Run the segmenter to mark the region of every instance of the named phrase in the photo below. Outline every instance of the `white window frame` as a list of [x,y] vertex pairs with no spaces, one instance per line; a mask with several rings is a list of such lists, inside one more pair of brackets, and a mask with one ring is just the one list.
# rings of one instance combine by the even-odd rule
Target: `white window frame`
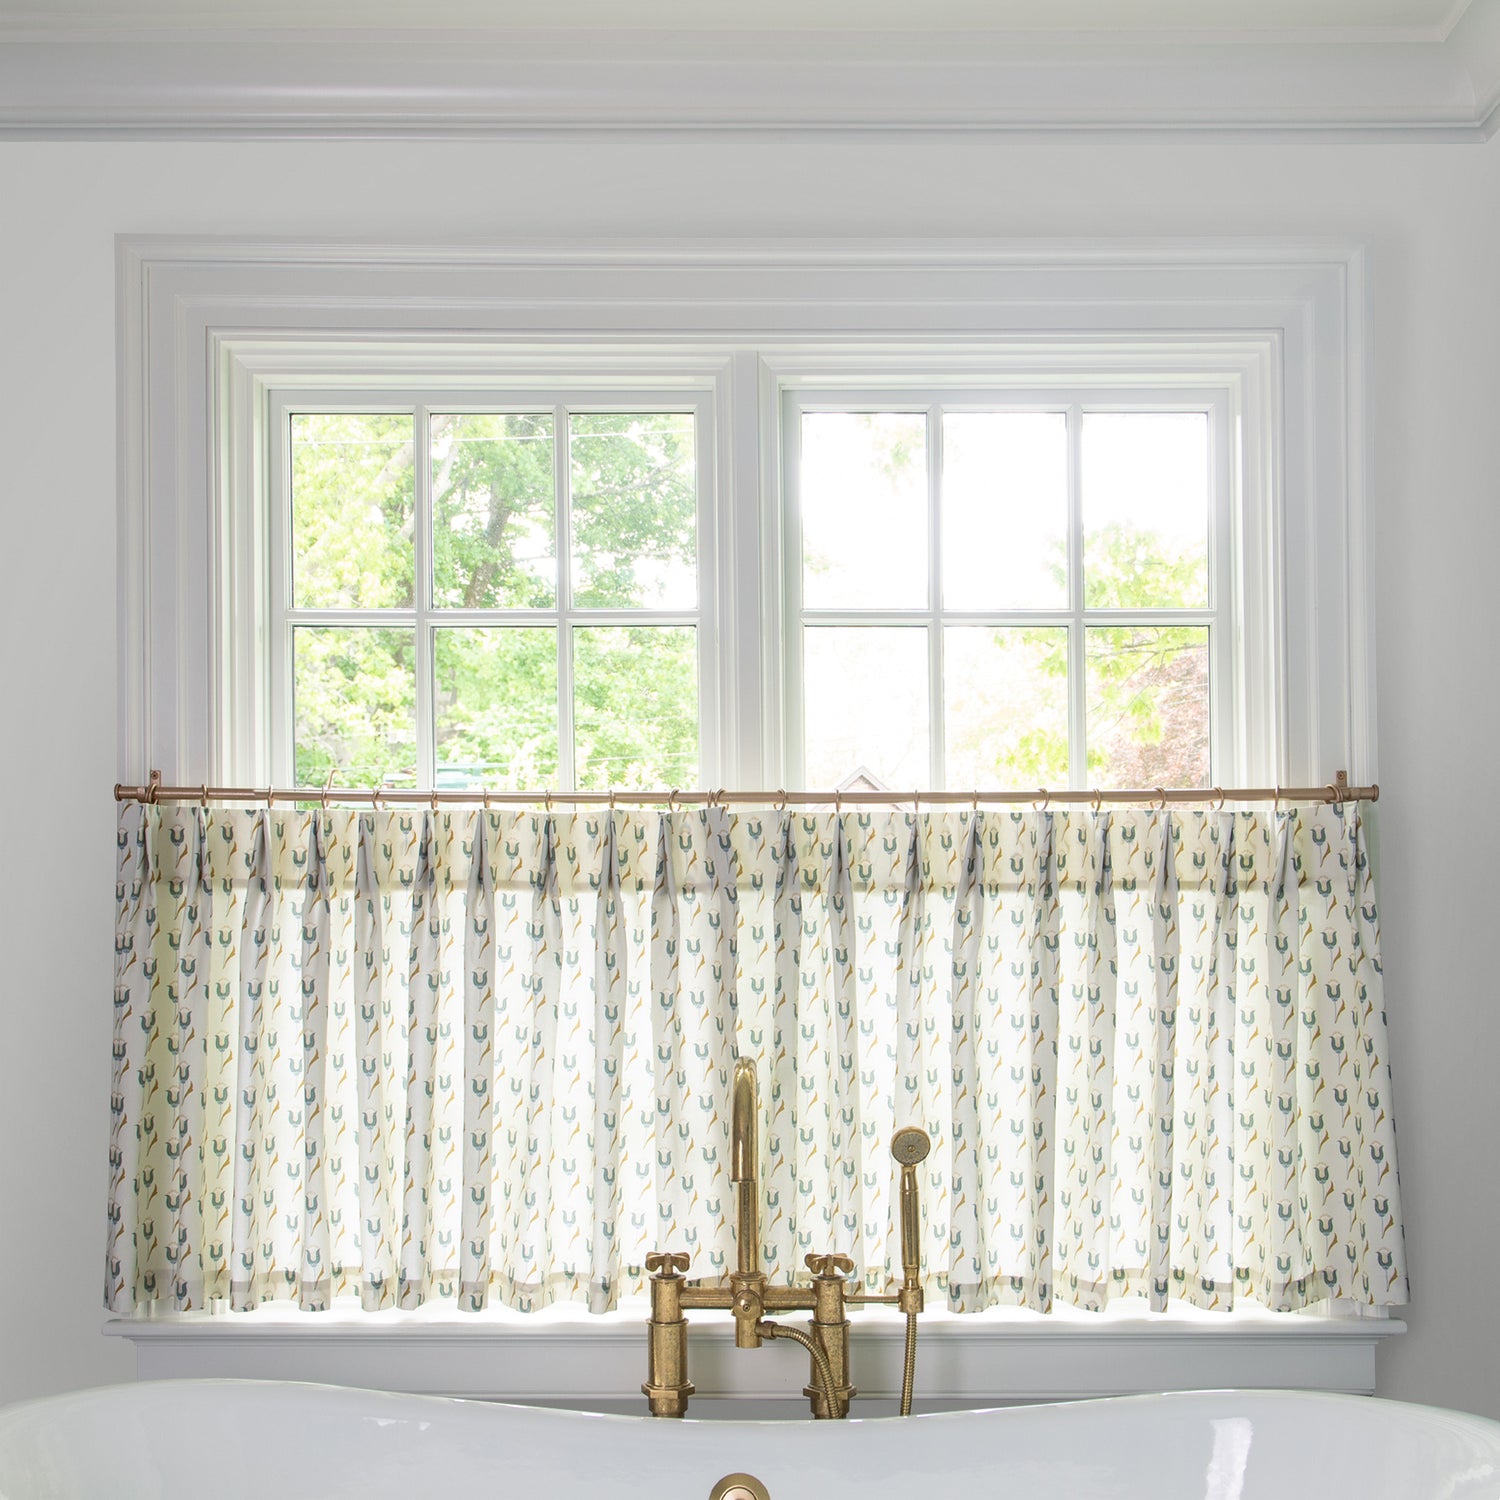
[[[699,776],[719,762],[719,661],[709,625],[716,617],[717,578],[715,442],[712,381],[675,389],[519,382],[515,385],[453,389],[382,387],[365,391],[307,385],[262,386],[257,416],[264,429],[269,484],[265,496],[235,496],[265,512],[251,546],[238,549],[232,563],[249,588],[263,569],[269,591],[266,659],[256,665],[256,678],[267,683],[264,714],[238,714],[246,733],[219,774],[285,786],[293,783],[293,633],[298,626],[410,628],[416,632],[416,653],[427,664],[415,681],[417,787],[432,787],[434,779],[434,706],[431,695],[434,631],[441,627],[543,627],[558,632],[559,769],[553,789],[571,790],[575,783],[572,628],[579,626],[686,626],[694,630],[698,666]],[[573,604],[567,551],[572,478],[564,438],[567,411],[674,411],[692,414],[695,424],[697,605],[689,609],[588,608]],[[551,608],[454,609],[434,606],[432,595],[432,502],[430,465],[423,446],[431,413],[460,414],[498,410],[548,414],[553,417],[558,561],[555,603]],[[414,413],[414,601],[409,608],[300,609],[293,604],[289,422],[294,412]],[[235,621],[221,616],[218,629],[231,649]],[[225,685],[232,699],[245,689],[240,683]]]
[[[445,625],[538,625],[559,630],[559,790],[573,788],[570,652],[565,643],[571,625],[690,625],[698,643],[701,785],[731,785],[721,766],[720,678],[733,678],[733,639],[713,632],[718,573],[714,414],[720,371],[684,391],[525,383],[525,372],[494,372],[491,390],[414,388],[382,383],[378,361],[366,371],[371,389],[259,383],[255,420],[263,427],[268,492],[236,492],[233,503],[263,513],[254,531],[232,557],[240,598],[248,597],[259,574],[266,578],[267,657],[255,667],[257,709],[236,713],[244,679],[225,684],[232,717],[246,728],[217,773],[229,782],[292,784],[292,631],[299,625],[415,628],[418,653],[430,656],[432,628]],[[564,408],[683,410],[694,414],[697,432],[699,606],[691,611],[574,609],[566,565],[559,568],[558,602],[552,609],[438,610],[432,606],[426,540],[431,504],[426,464],[416,464],[416,596],[412,608],[302,610],[291,604],[289,418],[295,411],[414,412],[418,435],[429,412],[496,409],[551,413],[560,432]],[[782,637],[783,741],[764,747],[766,774],[780,784],[804,786],[800,633],[811,617],[801,604],[800,519],[796,488],[799,412],[853,409],[1063,411],[1069,424],[1072,510],[1077,511],[1079,420],[1084,411],[1203,411],[1209,420],[1212,481],[1209,542],[1214,565],[1209,606],[1162,615],[1167,623],[1211,627],[1211,760],[1222,783],[1276,776],[1276,718],[1235,712],[1242,676],[1271,678],[1274,639],[1240,628],[1241,593],[1233,586],[1242,556],[1255,573],[1273,571],[1263,552],[1268,532],[1232,502],[1234,402],[1228,386],[1155,386],[1126,371],[1109,382],[1047,390],[1018,384],[956,385],[940,372],[920,383],[829,387],[806,372],[778,382],[780,506],[762,518],[766,548],[780,550],[786,566],[776,617],[749,634]],[[1068,624],[1083,620],[1081,558],[1071,559],[1071,601],[1062,611],[1014,613],[944,610],[938,601],[940,506],[929,506],[930,603],[922,610],[881,613],[892,622],[929,623],[932,767],[921,788],[944,789],[939,623]],[[433,705],[427,692],[430,665],[416,692],[417,786],[432,784]],[[1069,670],[1070,722],[1082,724],[1085,674],[1076,660]],[[902,371],[899,358],[872,352],[864,370],[869,382]],[[1087,786],[1082,735],[1073,735],[1070,785]],[[756,598],[756,579],[740,559],[731,560],[741,598]],[[235,619],[221,613],[217,626],[225,652],[234,652]],[[566,515],[567,473],[560,449],[556,479]],[[928,453],[931,489],[937,494],[940,448]],[[818,624],[866,612],[816,611]],[[1094,623],[1108,623],[1108,611],[1090,611]]]
[[[119,777],[138,784],[152,768],[177,785],[252,764],[265,713],[264,645],[269,603],[256,505],[269,458],[258,416],[270,390],[332,384],[358,393],[398,378],[412,388],[513,389],[518,381],[699,392],[714,415],[715,594],[706,630],[722,644],[716,721],[721,785],[783,785],[787,647],[781,607],[790,545],[782,524],[780,419],[783,392],[899,382],[1065,386],[1126,371],[1137,381],[1222,391],[1232,443],[1231,500],[1245,537],[1234,558],[1236,628],[1258,643],[1235,686],[1235,723],[1274,724],[1272,756],[1246,742],[1231,753],[1237,775],[1284,784],[1375,778],[1374,654],[1365,540],[1365,275],[1361,245],[1329,242],[993,243],[572,243],[423,248],[128,238],[119,241],[120,405]],[[286,1374],[416,1390],[638,1406],[640,1320],[344,1319],[255,1314],[227,1320],[111,1324],[137,1344],[142,1374]],[[1375,1344],[1402,1324],[1358,1317],[1039,1319],[1019,1314],[927,1322],[922,1393],[960,1402],[1240,1383],[1373,1390]],[[694,1358],[700,1393],[758,1397],[763,1412],[794,1394],[806,1372],[776,1351],[730,1356],[723,1329],[703,1328]],[[868,1393],[895,1389],[900,1331],[862,1316],[854,1332],[860,1384]]]
[[[945,770],[944,625],[1065,627],[1069,630],[1068,695],[1070,787],[1086,789],[1084,623],[1140,622],[1153,611],[1084,609],[1080,472],[1081,422],[1087,412],[1202,412],[1209,426],[1208,602],[1204,607],[1156,611],[1158,624],[1208,627],[1210,658],[1209,755],[1215,780],[1226,785],[1247,780],[1253,767],[1274,768],[1277,723],[1265,715],[1237,715],[1240,678],[1269,674],[1273,639],[1240,629],[1241,594],[1233,587],[1239,558],[1264,540],[1252,523],[1243,528],[1232,498],[1231,392],[1225,387],[1153,387],[1131,372],[1109,382],[1044,390],[1012,384],[978,387],[938,381],[925,384],[834,388],[811,383],[782,382],[780,408],[783,492],[785,673],[787,774],[796,785],[806,785],[802,632],[810,625],[925,625],[928,634],[929,772],[923,787],[949,791]],[[945,606],[942,596],[942,412],[1059,412],[1067,420],[1069,600],[1059,609],[962,610]],[[923,412],[927,419],[927,605],[910,609],[809,609],[804,605],[799,477],[801,416],[808,412]],[[1264,569],[1267,560],[1257,554],[1253,565]]]

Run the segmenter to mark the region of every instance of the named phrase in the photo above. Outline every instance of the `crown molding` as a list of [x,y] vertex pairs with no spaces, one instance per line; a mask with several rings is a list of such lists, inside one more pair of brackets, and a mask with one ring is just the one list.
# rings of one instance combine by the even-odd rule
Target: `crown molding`
[[1482,3],[1473,5],[1459,17],[1449,34],[1446,45],[1451,45],[1463,57],[1474,89],[1476,122],[1481,135],[1488,139],[1500,125],[1500,3]]
[[1474,0],[1445,38],[1418,42],[1132,40],[999,37],[987,34],[873,34],[865,37],[732,33],[199,31],[197,32],[0,32],[0,138],[360,139],[543,136],[964,133],[1198,136],[1274,139],[1475,141],[1489,136],[1500,108],[1500,0]]

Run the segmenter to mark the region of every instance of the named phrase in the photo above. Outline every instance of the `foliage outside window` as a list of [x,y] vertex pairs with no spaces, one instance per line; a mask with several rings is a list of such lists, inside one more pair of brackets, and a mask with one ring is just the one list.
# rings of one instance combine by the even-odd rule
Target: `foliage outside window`
[[804,778],[819,787],[864,779],[895,787],[1011,787],[1204,785],[1211,779],[1212,659],[1217,629],[1209,413],[1204,411],[975,409],[938,403],[917,409],[792,402],[787,426],[801,449],[789,468],[790,522],[801,530],[800,563],[788,585],[799,596]]
[[[782,775],[810,786],[1011,787],[1208,784],[1227,680],[1226,558],[1213,403],[940,398],[839,400],[791,390],[781,413],[786,555],[781,621],[761,620],[762,636],[784,638],[788,723]],[[708,405],[357,406],[308,400],[286,410],[281,562],[284,721],[298,783],[504,789],[697,785],[724,779],[708,758],[701,708],[737,646],[708,628],[702,563],[705,517],[723,503],[700,460],[711,435]]]
[[695,415],[678,411],[439,411],[420,407],[399,412],[295,411],[289,416],[289,629],[294,773],[301,784],[319,784],[332,772],[342,784],[522,787],[690,784],[698,779],[699,608]]

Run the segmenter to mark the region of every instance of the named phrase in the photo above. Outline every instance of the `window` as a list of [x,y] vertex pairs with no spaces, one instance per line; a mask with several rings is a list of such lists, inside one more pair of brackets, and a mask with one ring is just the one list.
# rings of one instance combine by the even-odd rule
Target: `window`
[[[779,780],[800,785],[934,788],[1201,785],[1236,774],[1226,750],[1236,678],[1226,394],[1147,389],[1137,376],[1096,388],[954,390],[939,375],[927,388],[837,395],[786,382],[774,431],[731,432],[731,442],[778,445],[783,506],[760,519],[784,539],[785,587],[740,628],[783,643],[784,733],[772,756]],[[271,777],[281,783],[512,789],[723,785],[729,780],[699,706],[713,703],[744,642],[704,626],[714,590],[711,538],[729,506],[712,475],[713,416],[708,403],[619,392],[585,402],[550,391],[500,403],[477,392],[364,393],[268,392]]]
[[[1065,775],[1079,785],[1134,778],[1165,733],[1102,740],[1088,666],[1112,631],[1156,631],[1175,651],[1184,714],[1216,780],[1321,784],[1336,767],[1373,780],[1374,673],[1363,548],[1363,258],[1358,246],[1214,245],[563,245],[432,250],[121,240],[120,779],[287,785],[333,760],[296,762],[296,633],[395,631],[411,653],[399,735],[371,736],[381,773],[446,784],[544,780],[599,779],[578,732],[580,632],[693,630],[699,782],[747,789],[895,770],[837,758],[820,771],[806,717],[809,631],[924,632],[921,692],[885,716],[925,715],[913,786]],[[497,1359],[484,1341],[409,1328],[381,1343],[245,1328],[138,1328],[143,1373],[289,1374],[315,1353],[321,1377],[536,1398],[638,1383],[638,1322],[615,1329],[571,1330],[563,1348],[530,1330],[526,1360]],[[598,601],[574,590],[572,424],[619,415],[692,420],[695,595]],[[293,420],[353,419],[410,421],[412,492],[392,499],[412,535],[393,595],[298,595]],[[1197,430],[1174,450],[1205,509],[1202,583],[1191,595],[1091,596],[1091,453],[1128,419]],[[919,417],[922,437],[918,566],[877,595],[832,599],[804,589],[806,517],[822,584],[863,566],[833,511],[830,544],[817,535],[819,497],[805,498],[803,417],[857,429],[865,418]],[[1062,1333],[1044,1349],[1034,1330],[972,1324],[923,1335],[964,1342],[962,1389],[997,1395],[1253,1382],[1266,1374],[1241,1345],[1158,1327]],[[431,418],[464,418],[474,458],[511,472],[551,434],[552,493],[533,487],[508,592],[462,596],[475,571],[441,573],[439,542],[472,538],[479,491],[433,477]],[[1064,540],[1055,523],[1028,558],[981,544],[1000,492],[997,432],[1025,431],[1068,488]],[[1276,1337],[1275,1378],[1347,1389],[1373,1389],[1375,1340],[1400,1324],[1303,1322]],[[1040,701],[1049,735],[1028,747],[974,693],[1007,669]],[[469,679],[439,672],[457,640],[528,694],[485,723]],[[779,1386],[766,1361],[726,1361],[727,1381],[771,1395]],[[644,546],[621,553],[629,577],[653,576]],[[505,671],[506,650],[530,645],[533,673]],[[611,671],[610,693],[628,690],[631,673]]]
[[788,534],[797,537],[786,582],[801,641],[791,654],[795,778],[817,787],[842,785],[862,775],[885,786],[933,788],[1202,785],[1229,775],[1213,746],[1215,724],[1229,715],[1234,666],[1226,490],[1214,463],[1226,444],[1223,401],[1115,390],[1016,399],[1015,393],[908,393],[905,400],[787,400],[784,434]]
[[523,788],[688,785],[698,782],[702,574],[699,565],[699,415],[695,408],[642,402],[506,406],[419,402],[387,409],[303,393],[274,405],[273,493],[269,498],[274,654],[271,692],[273,763],[278,779],[320,786],[331,773],[343,785]]
[[[412,651],[408,675],[390,689],[401,723],[365,724],[342,758],[418,781],[545,780],[605,783],[641,761],[640,741],[605,745],[594,681],[624,692],[641,641],[696,655],[697,777],[685,737],[650,777],[765,788],[859,772],[844,752],[823,767],[817,722],[804,723],[807,672],[829,674],[851,631],[926,631],[926,679],[887,718],[925,716],[927,731],[886,775],[957,789],[999,779],[1176,780],[1155,747],[1185,743],[1215,781],[1320,785],[1336,769],[1373,779],[1374,674],[1363,546],[1363,260],[1358,248],[1243,246],[1047,249],[1025,246],[599,247],[416,253],[122,241],[123,330],[120,693],[120,775],[282,785],[331,763],[328,744],[295,763],[297,635],[306,672],[358,673],[358,655],[333,649],[375,642]],[[431,464],[415,462],[419,421],[468,418],[469,455],[539,452],[553,434],[552,555],[537,531],[540,567],[477,608],[437,582],[439,529],[412,531],[409,596],[297,595],[292,553],[292,417],[395,417],[412,422],[411,525],[436,521]],[[927,592],[835,603],[803,590],[798,516],[801,422],[840,415],[923,414]],[[692,414],[695,597],[572,598],[572,424],[581,418]],[[1101,456],[1111,436],[1154,424],[1201,426],[1207,450],[1206,597],[1091,595],[1091,475],[1131,468]],[[975,431],[1055,431],[1066,427],[1068,598],[986,589],[1002,575],[976,528],[988,513]],[[1152,632],[1144,658],[1172,689],[1173,732],[1141,712],[1125,669],[1136,632]],[[981,691],[1011,672],[1043,733],[1031,744],[997,721]],[[530,687],[485,724],[478,677]],[[1056,529],[1050,562],[1006,556],[1015,576],[1057,583]],[[443,531],[462,540],[471,502],[459,484]],[[546,697],[548,644],[558,673],[553,717],[529,719]],[[650,538],[636,538],[631,576],[648,576]],[[1180,444],[1179,461],[1201,475],[1195,437]],[[1111,706],[1122,732],[1101,736]]]

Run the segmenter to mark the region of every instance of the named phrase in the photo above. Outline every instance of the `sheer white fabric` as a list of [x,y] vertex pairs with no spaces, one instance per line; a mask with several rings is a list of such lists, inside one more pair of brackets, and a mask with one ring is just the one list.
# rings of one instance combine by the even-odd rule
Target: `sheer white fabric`
[[1002,1303],[1099,1307],[1120,1294],[1225,1309],[1243,1297],[1280,1309],[1335,1295],[1376,1306],[1407,1301],[1373,891],[1357,806],[1235,811],[732,812],[235,811],[129,804],[120,810],[114,1084],[106,1303],[116,1311],[248,1308],[277,1297],[317,1310],[348,1294],[374,1310],[451,1297],[464,1310],[576,1300],[601,1311],[642,1290],[648,1249],[687,1250],[695,1278],[718,1279],[734,1262],[727,1097],[736,1050],[761,1066],[764,1270],[792,1280],[810,1249],[850,1253],[869,1288],[884,1286],[898,1257],[889,1138],[898,1125],[923,1124],[935,1139],[923,1180],[923,1262],[929,1292],[961,1311]]

